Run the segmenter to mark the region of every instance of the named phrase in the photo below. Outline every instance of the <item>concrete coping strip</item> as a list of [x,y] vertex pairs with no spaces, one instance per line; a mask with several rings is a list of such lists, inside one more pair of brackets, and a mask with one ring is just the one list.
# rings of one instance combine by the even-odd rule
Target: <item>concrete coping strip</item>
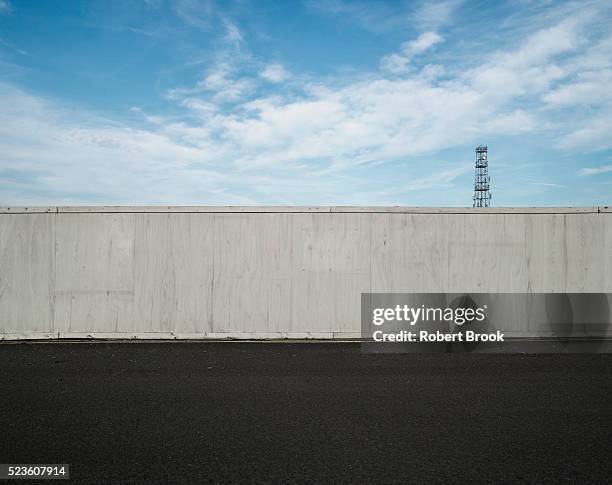
[[586,213],[612,213],[612,207],[606,206],[584,207],[495,207],[483,208],[461,207],[437,207],[367,206],[53,206],[55,207],[0,207],[0,214],[28,214],[51,213],[246,213],[369,213],[412,214],[561,214]]

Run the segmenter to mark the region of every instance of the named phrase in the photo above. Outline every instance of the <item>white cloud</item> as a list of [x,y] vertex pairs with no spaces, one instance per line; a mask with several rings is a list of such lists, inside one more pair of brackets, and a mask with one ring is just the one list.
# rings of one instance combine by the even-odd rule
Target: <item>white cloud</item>
[[553,183],[539,182],[530,182],[531,185],[535,185],[548,187],[559,188],[567,188],[567,185]]
[[493,100],[501,101],[518,97],[533,96],[540,93],[546,93],[554,83],[564,79],[571,74],[571,70],[560,56],[577,52],[583,40],[581,34],[591,17],[585,13],[581,16],[565,20],[554,26],[540,30],[529,37],[515,50],[495,53],[489,61],[464,73],[464,78],[472,79],[474,88],[486,95]]
[[381,60],[381,69],[388,72],[393,73],[402,73],[408,70],[409,64],[410,59],[406,57],[399,54],[394,53],[386,56]]
[[5,46],[9,48],[22,55],[28,55],[27,51],[23,50],[11,43],[6,41],[2,38],[0,38],[0,44]]
[[594,151],[612,148],[612,136],[609,135],[612,133],[612,106],[610,106],[598,114],[589,117],[583,121],[578,123],[577,128],[571,130],[569,134],[563,137],[558,144],[559,147],[565,149],[580,149],[588,151]]
[[444,75],[446,71],[443,65],[435,64],[426,64],[421,70],[419,74],[422,77],[431,81],[433,81],[440,77]]
[[437,32],[425,32],[416,39],[402,44],[400,52],[385,56],[381,61],[381,69],[396,74],[406,72],[410,67],[410,62],[415,56],[423,53],[442,41],[443,39]]
[[422,53],[443,40],[439,34],[435,32],[427,32],[420,35],[416,40],[405,43],[402,46],[402,52],[408,56],[413,56]]
[[451,22],[455,9],[462,3],[461,0],[449,0],[445,1],[425,1],[414,13],[413,17],[416,24],[425,29],[432,30],[436,30],[442,26],[449,24]]
[[452,22],[454,11],[464,0],[444,0],[438,1],[424,0],[420,2],[379,2],[350,0],[304,0],[305,5],[310,9],[316,12],[334,16],[341,20],[351,22],[365,29],[375,32],[387,32],[393,30],[402,31],[411,25],[415,25],[421,30],[435,30]]
[[580,174],[581,175],[586,176],[595,175],[612,172],[612,165],[607,165],[605,166],[598,167],[592,168],[585,168],[581,169]]
[[214,2],[211,0],[177,0],[174,4],[174,9],[178,17],[190,26],[205,30],[209,30],[211,27],[213,18],[216,13]]
[[226,41],[238,47],[244,40],[242,33],[236,24],[226,19],[225,18],[224,23],[226,31],[225,38]]
[[501,56],[503,63],[510,67],[523,68],[545,62],[552,57],[576,49],[579,43],[579,36],[580,32],[585,26],[589,18],[588,11],[581,16],[566,20],[554,26],[540,30],[528,38],[518,50]]
[[148,8],[153,9],[157,9],[161,8],[163,4],[163,0],[144,0],[144,2],[147,7]]
[[278,63],[269,64],[261,71],[260,76],[266,80],[273,83],[279,83],[285,81],[289,77],[289,73],[285,69],[282,64]]
[[410,23],[410,15],[408,9],[409,5],[397,2],[391,4],[380,2],[349,0],[305,0],[305,5],[313,11],[334,16],[341,20],[348,21],[370,31],[377,32],[384,32],[395,29],[404,29]]
[[601,105],[603,102],[612,100],[612,69],[604,69],[596,71],[588,71],[578,73],[576,82],[568,83],[543,95],[543,100],[551,105],[558,107],[581,105]]
[[497,133],[518,134],[528,132],[537,131],[542,128],[542,121],[537,120],[535,116],[521,109],[518,109],[508,113],[501,113],[492,119],[488,125],[488,129],[492,132]]
[[[175,88],[167,91],[166,98],[174,100],[180,100],[183,105],[189,107],[189,104],[183,103],[185,98],[200,94],[204,92],[213,92],[211,101],[216,103],[233,102],[239,101],[254,91],[255,87],[255,83],[253,79],[246,77],[235,77],[235,67],[232,63],[223,61],[213,66],[199,82],[192,88]],[[192,98],[191,104],[195,106],[192,101],[198,98]]]
[[459,177],[473,170],[473,166],[465,164],[451,169],[441,171],[425,177],[415,179],[408,182],[406,188],[407,191],[411,191],[426,190],[434,188],[443,188],[452,186],[454,181]]

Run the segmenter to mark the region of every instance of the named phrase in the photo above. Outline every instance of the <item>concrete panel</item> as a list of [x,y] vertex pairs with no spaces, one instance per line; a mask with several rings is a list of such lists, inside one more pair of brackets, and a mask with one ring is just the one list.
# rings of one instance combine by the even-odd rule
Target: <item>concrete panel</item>
[[553,214],[546,217],[534,215],[528,215],[526,219],[526,247],[525,262],[529,278],[528,286],[525,291],[530,292],[565,292],[567,285],[567,256],[565,240],[565,214]]
[[371,214],[333,214],[323,215],[305,214],[294,218],[293,237],[292,312],[291,331],[306,329],[311,332],[358,331],[360,322],[360,293],[370,291],[371,244],[370,240]]
[[134,332],[183,332],[187,333],[211,331],[212,318],[213,246],[214,216],[209,214],[177,214],[151,213],[153,214],[135,214],[134,261],[134,310],[133,327],[127,330]]
[[510,214],[484,214],[479,216],[463,215],[452,217],[446,238],[449,244],[449,275],[448,292],[526,292],[529,282],[526,265],[526,216]]
[[[603,224],[606,219],[609,223],[610,215],[587,214],[583,215],[573,214],[565,214],[564,218],[565,222],[565,251],[567,268],[565,283],[567,292],[596,292],[605,287],[605,259],[606,259]],[[606,277],[610,278],[609,272]]]
[[56,268],[54,330],[62,332],[119,332],[132,327],[134,286],[133,271],[134,233],[135,214],[66,214],[61,217],[60,225],[56,235],[55,250]]
[[612,293],[612,208],[610,211],[602,217],[603,235],[603,266],[605,278],[604,287],[604,291],[608,293]]
[[214,318],[211,332],[264,332],[289,331],[291,300],[291,277],[292,263],[291,230],[292,218],[285,214],[216,214],[216,230],[214,244],[214,283],[213,298]]
[[53,330],[53,295],[55,275],[54,245],[55,229],[55,214],[29,214],[17,215],[11,214],[0,217],[0,333],[31,332],[48,332]]
[[442,292],[447,288],[449,275],[449,238],[448,234],[453,216],[446,214],[388,214],[373,216],[372,229],[372,292]]

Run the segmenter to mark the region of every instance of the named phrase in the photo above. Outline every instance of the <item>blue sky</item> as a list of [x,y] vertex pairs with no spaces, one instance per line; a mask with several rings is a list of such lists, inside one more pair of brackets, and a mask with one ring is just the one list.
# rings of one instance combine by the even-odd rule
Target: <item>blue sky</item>
[[475,145],[488,144],[494,206],[605,206],[612,202],[612,3],[607,0],[573,2],[452,0],[435,2],[316,0],[293,1],[129,0],[103,2],[0,0],[0,205],[366,205],[471,206]]

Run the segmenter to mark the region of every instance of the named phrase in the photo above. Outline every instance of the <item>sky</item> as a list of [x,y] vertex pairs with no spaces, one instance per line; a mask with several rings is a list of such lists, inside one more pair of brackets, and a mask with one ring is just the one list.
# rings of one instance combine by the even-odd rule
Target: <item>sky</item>
[[226,0],[165,0],[69,1],[0,0],[0,206],[95,205],[335,205],[472,206],[475,146],[488,145],[493,206],[594,206],[612,203],[612,3],[608,0],[569,2],[515,0],[505,1],[470,1]]

